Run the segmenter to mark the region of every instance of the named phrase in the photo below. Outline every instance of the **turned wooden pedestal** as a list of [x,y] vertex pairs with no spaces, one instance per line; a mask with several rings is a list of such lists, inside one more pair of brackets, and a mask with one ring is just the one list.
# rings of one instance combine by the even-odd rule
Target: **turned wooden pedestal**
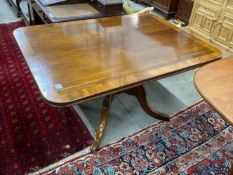
[[[170,119],[168,115],[157,111],[152,109],[151,108],[147,102],[146,97],[146,92],[143,86],[139,86],[128,90],[126,90],[121,93],[125,93],[131,96],[135,96],[143,110],[149,115],[154,118],[165,121],[169,121]],[[102,106],[102,110],[99,125],[97,129],[96,136],[96,137],[92,145],[91,150],[93,151],[97,151],[99,148],[100,142],[103,135],[104,130],[108,119],[110,107],[115,94],[111,95],[109,95],[104,98]]]

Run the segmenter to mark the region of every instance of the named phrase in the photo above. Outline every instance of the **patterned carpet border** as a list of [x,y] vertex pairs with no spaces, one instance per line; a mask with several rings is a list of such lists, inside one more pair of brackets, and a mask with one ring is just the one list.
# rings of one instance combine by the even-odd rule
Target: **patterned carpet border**
[[[177,174],[182,173],[179,175],[194,174],[202,167],[203,173],[203,166],[196,166],[200,162],[207,162],[214,159],[211,158],[212,154],[219,154],[219,152],[230,152],[223,150],[227,148],[233,151],[232,147],[227,145],[231,145],[233,129],[226,124],[219,115],[212,111],[212,110],[205,102],[201,101],[173,115],[170,122],[160,122],[147,127],[127,137],[125,137],[114,143],[104,146],[95,154],[84,154],[80,156],[80,154],[62,162],[62,165],[56,166],[56,164],[36,173],[49,175],[60,174],[102,174],[155,174]],[[210,172],[218,171],[215,173],[226,172],[229,168],[232,157],[233,158],[232,154],[227,154],[227,159],[221,159],[221,163],[226,166],[220,166],[219,161],[215,162],[216,167],[206,166],[204,169],[215,168],[210,170]]]
[[0,159],[0,175],[11,175],[15,174],[19,175],[34,171],[45,167],[89,146],[92,141],[92,138],[87,128],[81,120],[78,115],[72,107],[60,108],[55,108],[50,106],[45,103],[40,93],[24,59],[13,36],[13,31],[16,29],[24,26],[22,21],[5,24],[0,24]]
[[[87,148],[64,159],[56,163],[42,169],[41,170],[31,174],[32,175],[36,175],[40,174],[42,175],[43,173],[51,171],[53,169],[55,169],[62,165],[63,166],[68,164],[73,161],[82,157],[84,157],[91,153],[90,152],[90,147]],[[162,121],[158,121],[158,122],[143,128],[140,130],[133,133],[126,137],[122,137],[122,138],[114,142],[107,144],[104,146],[99,149],[101,150],[112,145],[118,144],[119,143],[124,140],[134,136],[135,135],[154,126],[159,125],[157,124],[164,122]],[[190,106],[179,111],[172,115],[171,120],[174,116],[175,117],[180,114],[181,114],[187,110],[192,108],[202,102],[203,102],[203,100],[199,100],[199,101]]]

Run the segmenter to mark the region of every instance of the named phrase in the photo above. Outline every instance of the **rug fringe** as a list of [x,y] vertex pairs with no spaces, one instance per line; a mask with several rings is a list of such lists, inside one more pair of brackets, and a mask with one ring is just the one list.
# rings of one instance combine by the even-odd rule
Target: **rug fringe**
[[78,152],[63,159],[57,162],[46,167],[41,169],[41,170],[31,173],[27,174],[30,175],[43,175],[41,174],[46,173],[53,169],[54,169],[64,164],[68,163],[73,160],[76,159],[81,156],[86,155],[90,153],[90,146],[86,148],[81,151]]

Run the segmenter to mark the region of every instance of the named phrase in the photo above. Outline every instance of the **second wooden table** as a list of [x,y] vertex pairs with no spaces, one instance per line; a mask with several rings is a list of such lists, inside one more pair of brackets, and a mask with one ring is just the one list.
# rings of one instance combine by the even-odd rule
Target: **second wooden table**
[[[196,72],[194,81],[197,89],[207,103],[211,105],[215,111],[217,111],[222,117],[225,120],[231,125],[233,126],[233,57],[212,63],[203,67]],[[228,175],[233,175],[233,164],[232,164],[230,169]]]

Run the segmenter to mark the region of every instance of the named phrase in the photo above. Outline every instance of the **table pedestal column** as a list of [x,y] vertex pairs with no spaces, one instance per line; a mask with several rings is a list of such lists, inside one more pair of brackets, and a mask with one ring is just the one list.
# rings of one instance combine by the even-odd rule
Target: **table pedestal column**
[[[168,115],[157,111],[156,110],[152,110],[148,103],[146,99],[146,92],[143,86],[139,86],[137,87],[123,91],[123,93],[125,93],[129,95],[134,96],[136,97],[140,105],[145,112],[152,117],[157,119],[165,121],[169,121],[170,119]],[[96,132],[96,137],[91,147],[91,151],[94,152],[98,150],[100,145],[101,139],[103,135],[106,124],[108,119],[109,113],[110,108],[113,97],[115,94],[111,95],[109,95],[105,97],[103,101],[101,114],[100,118],[99,125]]]
[[92,143],[91,150],[93,152],[97,151],[99,148],[100,142],[103,135],[106,124],[108,119],[110,107],[111,105],[113,95],[109,95],[105,97],[103,101],[101,114],[98,129],[97,127],[96,136],[94,142]]

